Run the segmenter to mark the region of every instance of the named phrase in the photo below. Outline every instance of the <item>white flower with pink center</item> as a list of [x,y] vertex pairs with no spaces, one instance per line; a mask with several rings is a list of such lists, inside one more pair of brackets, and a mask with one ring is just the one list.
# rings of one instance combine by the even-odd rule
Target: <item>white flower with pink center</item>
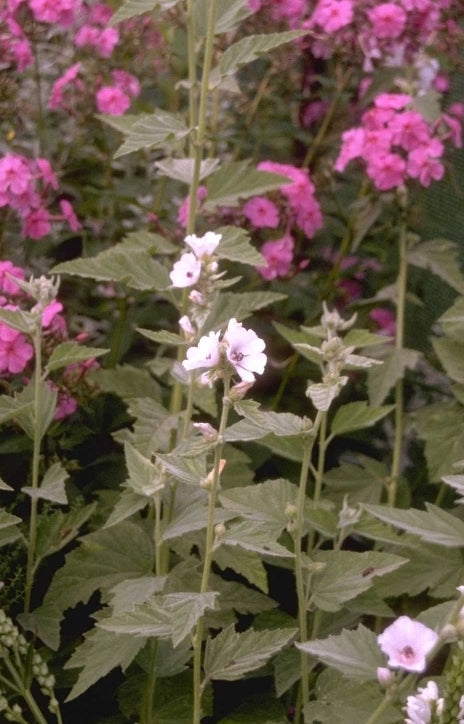
[[206,336],[201,337],[196,347],[190,347],[187,351],[186,358],[182,363],[185,369],[189,371],[197,369],[214,367],[219,364],[220,356],[219,338],[220,332],[211,332]]
[[255,382],[255,377],[253,373],[262,374],[266,364],[267,358],[263,351],[265,347],[265,342],[260,338],[256,334],[253,330],[243,328],[242,324],[237,322],[233,317],[229,323],[223,339],[226,347],[226,357],[242,380],[246,382]]
[[435,682],[429,681],[426,687],[419,687],[417,695],[408,697],[405,710],[408,716],[405,720],[404,724],[430,724],[435,714],[442,715],[444,707],[444,702],[443,698],[438,698],[439,692]]
[[380,647],[383,653],[388,656],[388,665],[393,668],[399,668],[414,672],[423,672],[426,667],[428,655],[437,644],[439,637],[437,633],[423,624],[406,616],[400,616],[396,621],[385,629],[377,638]]
[[209,257],[213,254],[222,238],[222,234],[218,234],[209,231],[202,237],[198,237],[194,234],[187,235],[185,238],[185,242],[192,250],[197,258],[197,259],[201,259],[204,257]]
[[183,254],[179,260],[175,263],[171,272],[170,273],[170,278],[173,286],[179,288],[184,288],[192,286],[197,283],[200,277],[202,265],[193,253],[189,252]]

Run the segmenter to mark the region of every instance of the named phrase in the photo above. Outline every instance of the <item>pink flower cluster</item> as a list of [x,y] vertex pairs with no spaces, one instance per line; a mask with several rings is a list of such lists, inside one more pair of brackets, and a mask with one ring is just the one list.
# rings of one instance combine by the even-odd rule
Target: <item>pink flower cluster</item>
[[76,32],[74,39],[75,46],[81,48],[91,47],[96,50],[97,54],[104,58],[110,58],[119,40],[119,33],[118,28],[108,27],[108,23],[113,13],[112,9],[103,3],[99,3],[88,9],[88,16],[85,21]]
[[266,197],[260,196],[251,198],[243,206],[243,214],[254,229],[275,229],[282,226],[287,230],[281,237],[266,241],[261,248],[261,252],[266,261],[266,266],[258,267],[258,272],[264,279],[269,280],[285,276],[289,273],[293,259],[294,239],[290,231],[291,226],[296,226],[310,240],[322,226],[323,220],[319,204],[315,197],[315,188],[306,170],[287,164],[265,161],[258,164],[258,170],[280,174],[288,177],[290,181],[279,188],[281,198],[275,203]]
[[445,149],[443,141],[449,138],[457,145],[461,146],[460,127],[459,120],[446,113],[438,123],[431,124],[417,111],[412,106],[413,99],[410,95],[397,93],[389,94],[383,93],[376,97],[374,107],[363,113],[361,126],[349,129],[342,134],[342,146],[333,168],[341,173],[352,159],[362,159],[366,164],[366,173],[378,190],[385,191],[396,188],[410,179],[417,179],[422,186],[429,186],[432,181],[442,179],[445,170],[441,159]]
[[0,207],[8,207],[14,210],[22,220],[22,235],[37,240],[47,235],[51,230],[53,221],[61,221],[66,220],[72,230],[77,231],[81,226],[69,201],[63,200],[60,203],[61,214],[52,216],[44,204],[49,190],[58,191],[58,181],[48,160],[44,158],[39,158],[32,160],[18,154],[8,153],[0,159]]

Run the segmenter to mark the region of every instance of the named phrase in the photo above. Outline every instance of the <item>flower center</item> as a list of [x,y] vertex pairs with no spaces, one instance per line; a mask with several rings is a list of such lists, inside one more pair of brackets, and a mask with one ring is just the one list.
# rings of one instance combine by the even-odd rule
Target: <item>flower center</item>
[[236,362],[240,362],[242,361],[244,357],[243,353],[239,352],[235,352],[231,354],[232,359]]
[[415,653],[412,647],[408,645],[407,645],[400,652],[403,659],[407,661],[413,659],[415,655]]

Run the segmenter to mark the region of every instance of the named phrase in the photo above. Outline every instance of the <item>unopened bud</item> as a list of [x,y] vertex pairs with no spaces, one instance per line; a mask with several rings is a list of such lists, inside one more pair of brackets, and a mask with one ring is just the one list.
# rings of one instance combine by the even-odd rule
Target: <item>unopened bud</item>
[[395,678],[395,674],[391,670],[386,667],[377,667],[377,679],[382,688],[387,689],[394,682]]
[[197,429],[201,434],[204,439],[208,441],[214,441],[217,437],[217,431],[213,428],[211,424],[207,423],[193,423],[193,427]]
[[247,382],[243,381],[234,385],[230,388],[229,395],[231,401],[236,402],[242,400],[245,396],[254,383],[252,382]]

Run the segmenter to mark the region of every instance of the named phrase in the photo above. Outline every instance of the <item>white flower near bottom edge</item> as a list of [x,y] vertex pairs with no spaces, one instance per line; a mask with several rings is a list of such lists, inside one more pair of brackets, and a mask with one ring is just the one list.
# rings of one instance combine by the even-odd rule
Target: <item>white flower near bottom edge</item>
[[427,657],[439,640],[438,634],[423,624],[406,616],[400,616],[377,637],[380,648],[388,657],[388,665],[393,668],[400,668],[405,670],[419,673],[425,670],[427,662]]
[[432,718],[435,713],[439,715],[443,712],[444,704],[444,699],[439,697],[438,689],[435,682],[429,681],[425,687],[418,689],[419,694],[408,696],[405,710],[407,715],[404,724],[430,724]]
[[201,337],[196,347],[191,347],[187,350],[186,357],[182,364],[186,370],[190,371],[195,369],[210,368],[217,366],[219,364],[220,356],[219,338],[220,332],[211,332],[206,336]]
[[223,338],[226,348],[226,355],[228,360],[242,380],[246,382],[255,382],[255,377],[253,373],[263,374],[267,360],[267,356],[262,352],[265,348],[265,341],[259,338],[253,330],[243,328],[242,324],[238,322],[234,317],[229,321],[228,326]]

